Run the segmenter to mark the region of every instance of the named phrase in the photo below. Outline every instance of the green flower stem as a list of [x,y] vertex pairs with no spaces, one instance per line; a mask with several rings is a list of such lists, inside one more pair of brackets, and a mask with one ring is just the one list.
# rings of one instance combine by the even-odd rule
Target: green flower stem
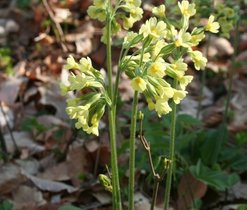
[[135,91],[133,100],[132,109],[131,125],[130,144],[130,148],[129,167],[129,208],[127,209],[131,210],[134,210],[134,191],[135,173],[135,146],[136,128],[137,118],[138,100],[139,92],[137,91]]
[[[164,210],[168,210],[169,204],[170,192],[172,179],[172,175],[174,162],[174,155],[175,137],[175,133],[176,115],[176,104],[173,99],[172,106],[172,111],[171,128],[171,133],[169,149],[169,160],[171,161],[170,164],[168,171],[167,178],[166,186],[165,197]],[[178,81],[176,80],[174,80],[174,88],[177,89],[178,83]]]
[[[112,104],[113,107],[108,107],[109,117],[109,127],[110,135],[111,155],[111,162],[112,172],[113,200],[113,209],[122,210],[121,201],[120,189],[119,180],[118,168],[117,157],[116,139],[115,120],[115,112],[114,110],[115,104]],[[113,88],[112,79],[112,70],[111,49],[111,15],[110,11],[107,15],[107,20],[106,24],[107,32],[107,64],[108,84],[108,93],[110,98],[113,102],[114,103]]]
[[[204,68],[202,75],[202,79],[200,91],[199,96],[198,106],[197,110],[197,114],[196,116],[198,120],[199,116],[201,110],[203,95],[203,90],[205,86],[206,80],[206,68]],[[206,58],[208,58],[210,44],[211,36],[211,32],[208,37],[206,48]]]
[[215,152],[212,153],[212,156],[215,164],[216,160],[217,161],[221,146],[224,140],[224,135],[227,122],[228,112],[231,96],[232,89],[233,77],[234,73],[236,56],[238,43],[239,35],[239,30],[240,18],[238,18],[235,27],[234,46],[234,52],[232,56],[232,62],[230,72],[229,85],[228,89],[226,102],[225,109],[222,122],[220,129],[220,134],[215,148]]

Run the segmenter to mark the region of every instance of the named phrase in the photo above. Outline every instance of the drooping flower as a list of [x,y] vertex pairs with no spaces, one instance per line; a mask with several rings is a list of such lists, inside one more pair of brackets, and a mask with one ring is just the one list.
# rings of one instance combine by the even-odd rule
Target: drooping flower
[[152,99],[151,98],[147,98],[148,108],[150,110],[154,110],[155,109],[155,105]]
[[204,69],[206,65],[207,61],[207,58],[203,57],[201,52],[196,50],[195,51],[189,50],[188,53],[194,63],[194,65],[196,69],[197,70]]
[[174,89],[174,92],[173,99],[176,104],[179,104],[181,100],[183,100],[188,92],[183,90],[178,90]]
[[60,82],[61,95],[63,96],[67,94],[70,90],[70,86],[66,86],[65,84],[61,83]]
[[159,99],[156,101],[155,108],[156,112],[157,112],[159,117],[161,117],[162,114],[166,114],[170,112],[171,111],[172,111],[171,107],[169,105],[167,100],[163,99]]
[[146,85],[147,85],[145,81],[145,80],[140,77],[136,77],[132,79],[131,84],[132,88],[136,91],[142,92],[146,89]]
[[157,90],[158,93],[160,97],[161,98],[168,101],[168,99],[173,97],[174,93],[173,89],[171,87],[167,87],[159,86]]
[[194,76],[188,75],[184,76],[183,76],[177,80],[180,82],[180,86],[182,90],[185,90],[187,85],[192,81],[193,77]]
[[184,74],[184,72],[188,69],[188,65],[185,63],[184,63],[182,58],[181,58],[177,60],[174,60],[171,64],[171,68],[172,66],[173,70],[180,72],[183,74]]

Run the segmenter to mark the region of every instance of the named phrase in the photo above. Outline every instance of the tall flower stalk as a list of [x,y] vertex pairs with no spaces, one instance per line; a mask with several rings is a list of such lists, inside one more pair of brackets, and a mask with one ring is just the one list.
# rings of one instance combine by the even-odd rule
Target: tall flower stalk
[[[204,31],[207,30],[215,33],[218,29],[218,23],[214,22],[214,17],[210,16],[208,24],[204,27],[196,28],[189,32],[189,20],[196,12],[195,5],[186,0],[177,3],[180,10],[182,17],[178,28],[171,24],[165,14],[165,5],[161,5],[153,8],[153,16],[144,23],[143,23],[138,32],[128,32],[123,41],[122,48],[119,60],[115,88],[112,79],[111,37],[121,31],[122,27],[127,30],[132,27],[134,23],[142,18],[141,0],[117,0],[114,6],[111,0],[94,0],[93,5],[88,8],[88,13],[91,18],[96,19],[106,24],[103,30],[101,41],[106,44],[108,85],[103,76],[98,70],[93,67],[90,57],[80,59],[78,64],[71,55],[67,60],[67,64],[63,67],[71,71],[71,75],[67,78],[71,84],[67,86],[61,83],[61,94],[64,95],[69,91],[77,91],[89,89],[86,94],[79,98],[68,99],[66,111],[71,119],[77,120],[75,127],[81,129],[89,134],[99,135],[99,122],[105,112],[105,108],[108,107],[110,141],[111,149],[111,173],[108,171],[108,176],[100,174],[99,178],[104,188],[112,193],[113,205],[114,210],[122,210],[121,194],[118,171],[115,121],[116,123],[116,109],[118,89],[118,85],[120,78],[120,73],[123,72],[132,80],[130,84],[134,91],[132,110],[130,133],[129,181],[129,210],[134,210],[135,150],[136,126],[139,94],[143,94],[146,100],[149,110],[155,110],[160,118],[168,113],[172,112],[171,136],[169,156],[169,168],[165,201],[165,209],[168,208],[173,170],[174,158],[176,105],[187,96],[186,86],[192,81],[193,77],[185,74],[188,67],[183,58],[185,54],[189,55],[194,63],[195,69],[199,70],[205,67],[207,59],[203,57],[202,53],[192,48],[197,46],[204,37]],[[169,82],[170,78],[175,81],[173,87]],[[74,69],[78,69],[81,74],[75,74]],[[121,19],[122,25],[120,25],[119,19]],[[154,202],[152,202],[152,209],[154,206]],[[146,141],[145,146],[149,145]],[[171,101],[172,107],[169,106]]]

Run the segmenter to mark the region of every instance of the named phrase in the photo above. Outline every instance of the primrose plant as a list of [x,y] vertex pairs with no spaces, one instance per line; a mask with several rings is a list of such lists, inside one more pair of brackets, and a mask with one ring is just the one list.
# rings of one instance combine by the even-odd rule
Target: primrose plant
[[[110,0],[94,0],[93,5],[88,8],[88,13],[90,17],[106,23],[100,40],[106,44],[107,54],[107,68],[108,80],[107,85],[103,75],[96,69],[92,65],[90,57],[80,59],[78,64],[71,55],[67,60],[67,63],[64,68],[72,71],[68,79],[71,85],[67,86],[61,83],[61,92],[63,96],[69,91],[78,91],[86,89],[91,90],[79,98],[67,99],[67,106],[66,111],[71,119],[76,119],[77,121],[75,125],[77,129],[82,129],[89,134],[99,135],[99,122],[105,112],[106,107],[108,110],[110,139],[111,149],[111,172],[110,179],[106,176],[100,176],[101,183],[107,183],[105,188],[113,193],[113,208],[117,210],[122,209],[117,159],[116,142],[116,130],[115,126],[117,97],[118,93],[118,86],[121,72],[123,72],[130,78],[132,87],[134,91],[132,110],[130,133],[129,182],[129,204],[128,209],[134,210],[134,187],[135,165],[135,140],[138,103],[139,94],[143,94],[147,100],[148,109],[157,111],[159,118],[172,111],[171,135],[169,160],[170,161],[167,178],[166,196],[164,210],[168,207],[173,167],[175,130],[176,106],[187,95],[186,86],[192,81],[193,76],[184,74],[188,68],[183,58],[186,54],[190,57],[194,64],[195,69],[199,70],[205,67],[207,60],[200,51],[192,49],[197,46],[204,37],[204,31],[209,31],[213,33],[217,33],[220,25],[214,21],[214,15],[210,16],[207,25],[193,28],[189,28],[189,19],[196,14],[195,4],[185,0],[178,2],[178,7],[181,13],[180,27],[176,28],[167,18],[165,12],[165,4],[158,7],[153,7],[153,16],[142,24],[138,32],[128,32],[124,39],[121,49],[115,85],[112,81],[111,36],[118,34],[123,28],[129,30],[135,22],[141,20],[143,12],[141,5],[141,0],[117,0],[113,2]],[[79,70],[80,74],[75,74],[75,69]],[[173,80],[172,84],[168,83]]]

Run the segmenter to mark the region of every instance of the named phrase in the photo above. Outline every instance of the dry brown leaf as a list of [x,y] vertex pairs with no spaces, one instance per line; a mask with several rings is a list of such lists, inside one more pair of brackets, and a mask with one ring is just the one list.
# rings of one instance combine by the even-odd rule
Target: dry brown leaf
[[26,173],[23,169],[21,172],[21,173],[33,182],[35,186],[44,191],[55,192],[59,192],[67,189],[68,193],[72,193],[78,191],[78,188],[76,188],[72,186],[59,182],[52,181],[44,179],[39,178]]
[[[192,205],[193,199],[198,198],[202,198],[205,194],[207,190],[207,185],[193,177],[191,173],[189,172],[185,172],[182,177],[179,184],[178,189],[178,199],[177,203],[178,207],[178,210],[185,210]],[[190,193],[192,192],[193,194]]]
[[68,175],[68,170],[67,163],[65,162],[63,162],[57,165],[47,169],[44,173],[40,174],[37,175],[37,177],[44,179],[46,179],[56,181],[63,181],[68,180],[71,178]]
[[88,161],[86,157],[87,152],[84,148],[83,146],[79,146],[75,148],[71,148],[68,154],[67,153],[67,158],[68,176],[70,177],[72,182],[74,186],[79,186],[82,184],[83,180],[79,180],[78,176],[81,174],[87,175],[87,174],[91,172],[93,165],[89,164],[92,162],[88,162]]
[[26,77],[11,77],[10,75],[6,81],[1,84],[0,95],[0,101],[4,101],[6,104],[10,105],[14,104],[19,94],[22,93],[25,88],[27,84],[28,80]]
[[34,204],[34,206],[38,206],[46,203],[46,202],[43,198],[42,193],[35,188],[32,188],[28,186],[22,185],[17,188],[17,189],[13,191],[13,199],[14,209],[22,209],[25,204],[30,206],[30,205]]
[[102,205],[107,204],[109,204],[111,202],[112,198],[112,197],[111,193],[106,192],[104,191],[105,192],[100,192],[92,193],[92,194]]
[[[30,155],[39,152],[44,151],[45,149],[44,147],[38,144],[33,141],[33,136],[28,132],[21,132],[13,131],[12,134],[19,149],[26,148],[28,148],[30,152]],[[13,142],[10,134],[5,134],[4,137],[6,144],[8,152],[12,153],[15,150]]]
[[[72,135],[72,131],[70,130],[70,126],[65,122],[55,116],[49,115],[42,115],[37,118],[38,123],[47,127],[48,129],[44,131],[37,136],[36,135],[37,131],[34,131],[34,135],[36,136],[36,140],[44,142],[46,148],[51,148],[55,146],[57,146],[61,149],[63,150],[66,145],[66,142],[70,139]],[[64,134],[58,139],[55,139],[54,136],[59,131],[63,132],[64,130]]]
[[9,194],[21,183],[25,181],[26,180],[24,176],[22,174],[21,176],[20,167],[14,164],[8,164],[0,167],[0,195],[5,195]]
[[56,116],[59,118],[66,120],[70,119],[65,111],[66,106],[67,108],[66,99],[67,99],[69,95],[65,96],[61,96],[60,94],[61,92],[58,81],[53,80],[49,82],[38,88],[39,91],[41,95],[41,98],[39,102],[42,105],[49,105],[53,106],[56,110],[56,112],[55,116]]
[[210,45],[210,47],[214,49],[216,53],[215,55],[221,56],[226,55],[232,55],[234,51],[234,50],[230,42],[225,38],[215,36],[211,36]]

